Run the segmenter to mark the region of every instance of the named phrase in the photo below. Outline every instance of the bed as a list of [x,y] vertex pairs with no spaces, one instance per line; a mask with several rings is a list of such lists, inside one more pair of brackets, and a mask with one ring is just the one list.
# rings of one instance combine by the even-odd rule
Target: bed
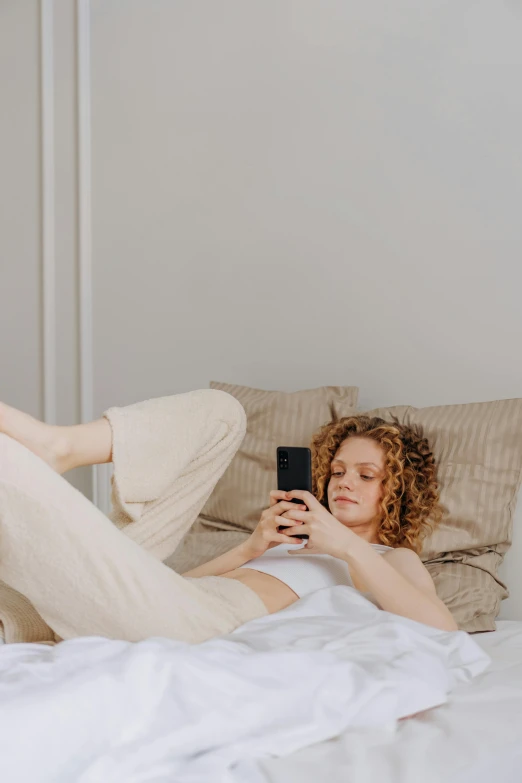
[[[30,644],[0,646],[0,754],[5,779],[12,783],[198,783],[314,783],[325,779],[332,783],[419,783],[491,783],[518,783],[522,778],[522,620],[499,619],[496,631],[471,635],[440,632],[381,611],[349,587],[322,590],[277,614],[255,620],[227,636],[195,647],[161,639],[134,644],[97,638],[79,639],[52,647]],[[325,620],[332,613],[328,595],[332,594],[355,603],[337,608],[337,624],[321,641]],[[517,596],[512,596],[510,612],[517,612]],[[348,658],[355,669],[343,668]]]
[[[503,603],[496,632],[445,634],[381,611],[347,587],[330,588],[302,599],[281,613],[252,621],[228,636],[186,649],[181,643],[153,639],[135,644],[92,638],[75,640],[52,647],[40,645],[6,645],[0,649],[0,756],[5,779],[12,783],[273,783],[365,783],[378,780],[382,783],[512,783],[522,781],[522,568],[522,505],[520,501],[513,522],[513,542],[499,573],[512,595]],[[218,535],[237,535],[230,521]],[[333,624],[324,636],[328,616]]]
[[194,645],[158,638],[132,643],[92,637],[68,641],[54,647],[34,644],[5,645],[0,652],[0,754],[5,779],[12,783],[173,783],[275,783],[333,781],[400,783],[472,783],[490,781],[493,774],[502,783],[519,782],[522,757],[522,621],[501,621],[497,631],[472,637],[462,632],[443,632],[380,610],[350,587],[340,586],[317,591],[281,612],[251,621],[227,636]]
[[[295,751],[282,745],[274,750],[257,749],[217,774],[184,777],[173,772],[163,753],[163,770],[159,772],[151,759],[151,735],[161,741],[166,723],[143,732],[143,704],[126,684],[122,667],[118,662],[116,684],[112,676],[108,659],[127,643],[90,639],[51,648],[39,645],[7,645],[0,649],[0,664],[5,661],[0,677],[0,750],[4,772],[9,769],[9,783],[89,783],[100,780],[109,783],[204,781],[215,783],[313,783],[323,779],[333,783],[364,783],[376,780],[385,783],[469,783],[518,783],[522,778],[522,620],[522,605],[521,574],[518,565],[522,558],[522,506],[517,507],[513,542],[501,572],[512,593],[504,603],[496,631],[467,636],[491,658],[489,665],[472,679],[453,688],[445,703],[399,721],[382,719],[368,728],[357,726],[326,734],[331,738],[321,741],[321,727],[308,726],[308,735]],[[144,647],[148,670],[139,660],[132,663],[128,676],[150,694],[160,682],[160,695],[165,691],[165,669],[153,648]],[[25,676],[30,679],[14,701],[8,702],[6,689],[23,683]],[[133,719],[124,726],[115,709],[117,705]],[[116,737],[109,732],[108,721],[112,717],[121,730]],[[52,657],[62,649],[62,669],[55,670]],[[183,722],[193,708],[189,699],[182,709]],[[110,687],[120,687],[120,698],[110,698]],[[128,749],[117,755],[124,734]],[[158,712],[158,695],[150,713]],[[74,735],[67,740],[69,728],[75,725]],[[274,726],[275,733],[284,736],[281,726]],[[92,676],[90,682],[81,675],[87,670]],[[82,652],[86,647],[91,659],[86,660]],[[107,763],[111,763],[111,774],[107,777]],[[104,772],[100,778],[97,771],[101,764]],[[94,688],[99,684],[100,688],[95,699]],[[143,770],[143,756],[148,762]]]
[[[278,614],[256,620],[232,633],[243,658],[250,642],[262,652],[268,647],[269,623],[280,623],[271,647],[281,659],[273,658],[262,671],[255,659],[235,687],[236,703],[228,702],[218,715],[215,704],[231,692],[227,677],[237,664],[226,660],[231,650],[228,640],[218,640],[185,650],[185,673],[180,677],[177,643],[152,639],[136,645],[90,637],[52,647],[28,644],[0,647],[0,751],[3,771],[9,783],[152,783],[318,783],[364,783],[377,780],[385,783],[477,783],[518,783],[522,778],[522,620],[500,619],[494,632],[475,634],[445,634],[443,642],[460,636],[463,653],[454,667],[463,683],[451,682],[448,695],[443,694],[445,673],[436,667],[423,682],[424,673],[433,663],[409,636],[400,649],[380,621],[386,615],[349,588],[339,587],[322,591]],[[352,596],[353,607],[340,607],[341,629],[352,616],[356,639],[366,659],[378,652],[380,665],[369,669],[370,688],[382,678],[382,649],[392,662],[389,673],[402,702],[398,708],[378,695],[365,726],[357,712],[355,724],[338,731],[335,726],[353,700],[351,695],[333,709],[337,689],[343,690],[335,660],[300,657],[300,652],[322,653],[317,632],[306,613],[306,607],[335,591]],[[251,725],[239,744],[235,741],[252,714],[252,706],[263,701],[271,683],[281,709],[269,707]],[[190,764],[180,756],[196,736],[186,728],[192,723],[206,743],[205,753],[193,743]],[[507,569],[517,570],[522,542],[518,537],[506,561]],[[313,606],[308,613],[320,627],[329,612],[329,604]],[[428,684],[421,705],[436,704],[418,712],[407,700]],[[392,629],[426,627],[390,615]],[[208,722],[209,687],[215,687],[214,724]],[[520,594],[513,593],[504,615],[518,613]],[[307,623],[295,629],[291,645],[281,632],[291,626],[292,620]],[[358,633],[357,623],[363,628],[372,611],[376,622],[370,634]],[[175,711],[164,712],[165,696],[175,692]],[[297,676],[273,681],[273,671],[285,669]],[[342,637],[333,648],[348,651],[350,637]],[[201,671],[206,671],[204,687],[195,694],[193,681],[202,682]],[[194,663],[194,650],[211,658]],[[490,660],[480,661],[473,651],[483,651]],[[353,679],[358,688],[362,679],[359,672]],[[323,679],[313,680],[322,668]],[[362,617],[353,617],[358,605]],[[310,699],[298,701],[304,691]],[[298,656],[284,661],[295,650]]]
[[286,757],[267,759],[243,766],[237,779],[243,783],[315,783],[319,780],[327,780],[332,783],[364,783],[377,780],[381,783],[436,783],[490,783],[492,779],[500,783],[519,783],[522,779],[522,619],[522,573],[522,504],[519,499],[514,521],[513,542],[499,573],[510,589],[510,597],[503,602],[500,617],[495,632],[473,634],[472,638],[491,658],[490,667],[472,681],[455,689],[446,704],[399,722],[398,726],[369,732],[346,731],[334,739],[312,745]]
[[489,783],[493,780],[503,783],[518,783],[522,778],[522,621],[498,621],[498,631],[474,635],[474,639],[492,657],[491,667],[469,684],[458,687],[452,694],[448,703],[412,718],[400,721],[397,727],[366,731],[346,731],[337,738],[310,746],[285,758],[273,758],[238,767],[237,780],[243,783],[317,783],[320,779],[333,783],[364,783],[377,780],[381,783],[437,783]]

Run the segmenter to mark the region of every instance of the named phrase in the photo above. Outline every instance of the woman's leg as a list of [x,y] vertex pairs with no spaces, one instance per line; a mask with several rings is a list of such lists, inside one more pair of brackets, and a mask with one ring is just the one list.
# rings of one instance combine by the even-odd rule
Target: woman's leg
[[105,414],[111,426],[114,464],[113,491],[116,501],[115,520],[127,535],[123,536],[88,500],[63,479],[45,462],[12,438],[0,434],[0,578],[30,601],[44,620],[62,638],[93,634],[135,640],[158,634],[195,643],[230,630],[248,619],[267,613],[259,597],[236,581],[211,577],[206,580],[186,579],[170,570],[157,559],[169,555],[191,525],[242,439],[245,425],[243,409],[234,399],[221,392],[205,390],[110,410]]
[[80,466],[106,463],[111,461],[112,437],[107,420],[103,419],[85,424],[69,426],[48,425],[25,413],[0,402],[0,432],[9,435],[45,461],[57,472],[61,474]]
[[189,393],[154,399],[121,408],[112,408],[104,413],[112,428],[112,459],[114,466],[112,481],[112,521],[127,535],[162,561],[170,557],[196,519],[219,479],[225,471],[243,440],[246,428],[246,416],[240,403],[229,394],[215,390],[200,390]]
[[98,420],[86,424],[70,426],[49,426],[22,412],[0,403],[0,430],[28,448],[60,474],[77,467],[114,461],[112,518],[117,526],[162,560],[170,556],[194,521],[216,483],[230,462],[243,438],[246,424],[244,412],[239,402],[223,391],[201,390],[194,392],[149,400],[122,408],[111,408]]

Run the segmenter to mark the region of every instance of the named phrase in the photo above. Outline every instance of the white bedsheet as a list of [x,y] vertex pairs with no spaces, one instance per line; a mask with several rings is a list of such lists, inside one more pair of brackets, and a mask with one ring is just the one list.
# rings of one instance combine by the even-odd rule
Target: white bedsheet
[[497,632],[474,635],[473,639],[491,656],[492,665],[471,683],[455,689],[446,704],[421,715],[390,726],[367,730],[347,729],[339,737],[312,745],[286,757],[253,762],[243,762],[236,767],[237,783],[316,783],[320,779],[331,783],[366,783],[370,781],[382,783],[465,783],[519,783],[522,779],[522,622],[499,621]]
[[[486,669],[490,659],[466,633],[444,633],[381,611],[349,587],[334,587],[312,594],[281,613],[250,622],[230,635],[195,646],[158,638],[135,644],[95,638],[79,639],[50,648],[39,645],[7,645],[0,649],[0,754],[3,779],[12,783],[123,783],[186,783],[198,781],[245,781],[240,760],[290,753],[350,729],[393,730],[398,718],[446,702],[448,692]],[[244,775],[264,774],[250,764]]]

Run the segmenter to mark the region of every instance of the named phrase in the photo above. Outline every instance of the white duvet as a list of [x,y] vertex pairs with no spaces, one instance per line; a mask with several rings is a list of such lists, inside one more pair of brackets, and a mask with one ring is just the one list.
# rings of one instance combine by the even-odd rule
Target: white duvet
[[135,644],[92,637],[65,642],[55,647],[25,644],[0,646],[0,755],[3,780],[15,783],[182,783],[240,781],[237,765],[249,758],[287,754],[333,736],[350,727],[393,726],[400,718],[444,703],[451,688],[472,678],[487,668],[490,659],[465,632],[445,633],[379,610],[350,587],[333,587],[308,596],[282,612],[249,622],[230,635],[194,646],[157,637]]

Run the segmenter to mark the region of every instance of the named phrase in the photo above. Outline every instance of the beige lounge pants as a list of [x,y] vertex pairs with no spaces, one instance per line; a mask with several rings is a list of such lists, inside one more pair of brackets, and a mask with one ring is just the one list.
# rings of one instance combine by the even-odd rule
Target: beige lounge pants
[[135,641],[155,635],[195,643],[229,632],[245,622],[268,613],[259,596],[239,581],[222,577],[185,578],[161,562],[171,556],[195,519],[244,438],[246,416],[238,400],[219,390],[203,390],[150,400],[121,408],[111,408],[104,414],[112,427],[114,475],[112,481],[113,510],[109,519],[42,460],[10,437],[0,434],[0,616],[6,641],[44,641],[92,635]]

